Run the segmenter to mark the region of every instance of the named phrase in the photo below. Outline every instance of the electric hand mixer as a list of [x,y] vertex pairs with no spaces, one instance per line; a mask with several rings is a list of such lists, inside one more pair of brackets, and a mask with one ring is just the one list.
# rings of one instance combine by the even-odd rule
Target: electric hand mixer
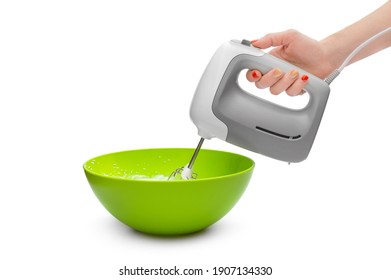
[[[308,156],[315,137],[326,105],[330,90],[329,85],[324,81],[284,61],[264,52],[258,48],[252,47],[250,42],[246,40],[232,40],[223,44],[215,53],[204,72],[196,90],[191,104],[190,115],[192,120],[198,129],[198,133],[201,139],[189,164],[176,170],[171,174],[170,179],[180,174],[183,179],[194,178],[193,165],[204,139],[210,139],[215,137],[241,147],[269,157],[288,162],[300,162]],[[296,68],[300,72],[309,76],[309,81],[305,89],[311,95],[307,106],[300,110],[287,108],[250,94],[244,91],[237,82],[240,72],[245,69],[259,69],[263,74],[275,68],[280,68],[284,73]]]
[[[328,98],[330,90],[329,85],[357,53],[371,42],[386,33],[391,31],[391,27],[373,36],[357,47],[333,73],[324,81],[313,75],[297,67],[264,52],[258,48],[253,47],[250,41],[244,40],[232,40],[225,43],[217,50],[205,70],[197,87],[191,104],[190,117],[198,129],[198,133],[201,139],[189,163],[185,166],[177,169],[170,175],[169,180],[180,174],[182,179],[193,179],[197,176],[192,169],[204,139],[210,139],[215,137],[254,152],[276,159],[288,162],[300,162],[307,158],[315,138]],[[310,96],[309,102],[304,108],[297,110],[281,106],[245,92],[238,84],[238,76],[243,69],[259,69],[263,74],[275,68],[279,68],[285,73],[295,68],[301,73],[310,77],[305,89]]]

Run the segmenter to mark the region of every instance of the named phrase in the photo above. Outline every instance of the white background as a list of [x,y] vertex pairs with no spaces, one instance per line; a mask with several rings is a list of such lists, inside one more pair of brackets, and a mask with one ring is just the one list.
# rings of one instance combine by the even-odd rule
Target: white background
[[[391,199],[389,163],[391,152],[389,143],[390,109],[389,69],[391,52],[387,50],[349,67],[332,85],[332,91],[318,135],[308,159],[301,163],[288,165],[233,146],[216,139],[204,143],[205,148],[232,151],[251,157],[256,163],[254,175],[243,197],[231,212],[215,225],[198,234],[176,238],[160,238],[137,233],[114,219],[98,202],[85,179],[81,164],[93,156],[116,151],[155,147],[195,147],[199,138],[188,114],[192,94],[209,59],[220,44],[232,38],[254,39],[271,32],[294,28],[316,39],[321,39],[359,19],[385,2],[381,0],[350,2],[346,1],[172,1],[101,1],[0,1],[0,221],[1,279],[127,279],[118,275],[118,270],[124,266],[149,268],[164,267],[196,268],[211,269],[215,266],[272,266],[273,275],[264,279],[390,279],[391,249]],[[199,279],[257,279],[256,277],[232,276],[222,277],[204,276]],[[187,279],[183,277],[165,277],[169,279]]]

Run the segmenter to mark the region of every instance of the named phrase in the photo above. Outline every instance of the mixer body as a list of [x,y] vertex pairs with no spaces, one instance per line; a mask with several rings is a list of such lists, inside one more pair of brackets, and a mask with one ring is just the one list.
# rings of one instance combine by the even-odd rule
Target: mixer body
[[[204,72],[193,97],[190,110],[190,117],[198,129],[198,134],[205,139],[217,138],[260,154],[276,159],[288,162],[299,162],[307,158],[317,133],[329,95],[330,89],[327,83],[313,75],[295,66],[266,53],[259,49],[254,47],[247,41],[232,40],[223,44],[215,53]],[[308,104],[303,109],[294,109],[285,107],[255,96],[243,90],[238,83],[238,76],[243,69],[259,69],[263,74],[275,68],[280,68],[284,73],[296,68],[301,74],[309,75],[309,80],[305,88],[310,96]]]

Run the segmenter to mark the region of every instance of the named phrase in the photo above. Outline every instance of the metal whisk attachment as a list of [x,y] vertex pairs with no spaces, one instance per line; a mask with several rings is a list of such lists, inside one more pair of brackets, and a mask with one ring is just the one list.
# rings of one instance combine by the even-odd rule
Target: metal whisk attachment
[[199,152],[204,141],[204,138],[201,138],[190,161],[187,165],[182,167],[178,168],[172,172],[168,179],[168,180],[172,180],[176,178],[180,174],[181,178],[185,180],[196,179],[198,175],[197,173],[193,173],[192,169],[195,161]]
[[188,180],[191,179],[196,179],[198,175],[197,173],[193,172],[191,172],[191,177],[184,177],[184,172],[182,171],[186,168],[184,167],[180,167],[182,168],[177,168],[176,170],[171,173],[168,179],[169,180],[173,180],[179,175],[181,175],[181,177],[179,178]]

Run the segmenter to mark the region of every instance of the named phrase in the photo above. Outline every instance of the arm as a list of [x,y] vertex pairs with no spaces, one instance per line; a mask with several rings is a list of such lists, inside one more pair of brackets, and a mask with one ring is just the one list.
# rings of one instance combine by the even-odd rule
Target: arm
[[[328,52],[328,56],[332,62],[334,69],[338,68],[345,58],[359,45],[369,38],[375,35],[385,29],[391,26],[391,1],[387,1],[384,5],[357,22],[326,38],[320,42]],[[391,45],[391,33],[388,33],[378,39],[370,44],[353,59],[350,64],[360,60],[384,49]]]
[[[275,47],[270,53],[291,63],[319,77],[324,79],[333,71],[338,68],[354,49],[369,38],[387,28],[391,26],[391,1],[389,1],[382,6],[359,21],[347,27],[320,41],[312,39],[294,30],[290,30],[282,32],[269,34],[259,39],[252,42],[255,47],[263,48]],[[300,75],[288,78],[291,73],[285,73],[277,77],[271,73],[279,70],[275,69],[270,72],[263,75],[257,70],[250,70],[247,74],[247,78],[250,82],[254,82],[258,88],[265,88],[270,87],[270,91],[274,94],[278,94],[285,91],[290,95],[298,95],[302,90],[307,82],[300,79]],[[377,52],[391,45],[391,32],[379,38],[370,44],[359,53],[350,63],[351,64]]]

